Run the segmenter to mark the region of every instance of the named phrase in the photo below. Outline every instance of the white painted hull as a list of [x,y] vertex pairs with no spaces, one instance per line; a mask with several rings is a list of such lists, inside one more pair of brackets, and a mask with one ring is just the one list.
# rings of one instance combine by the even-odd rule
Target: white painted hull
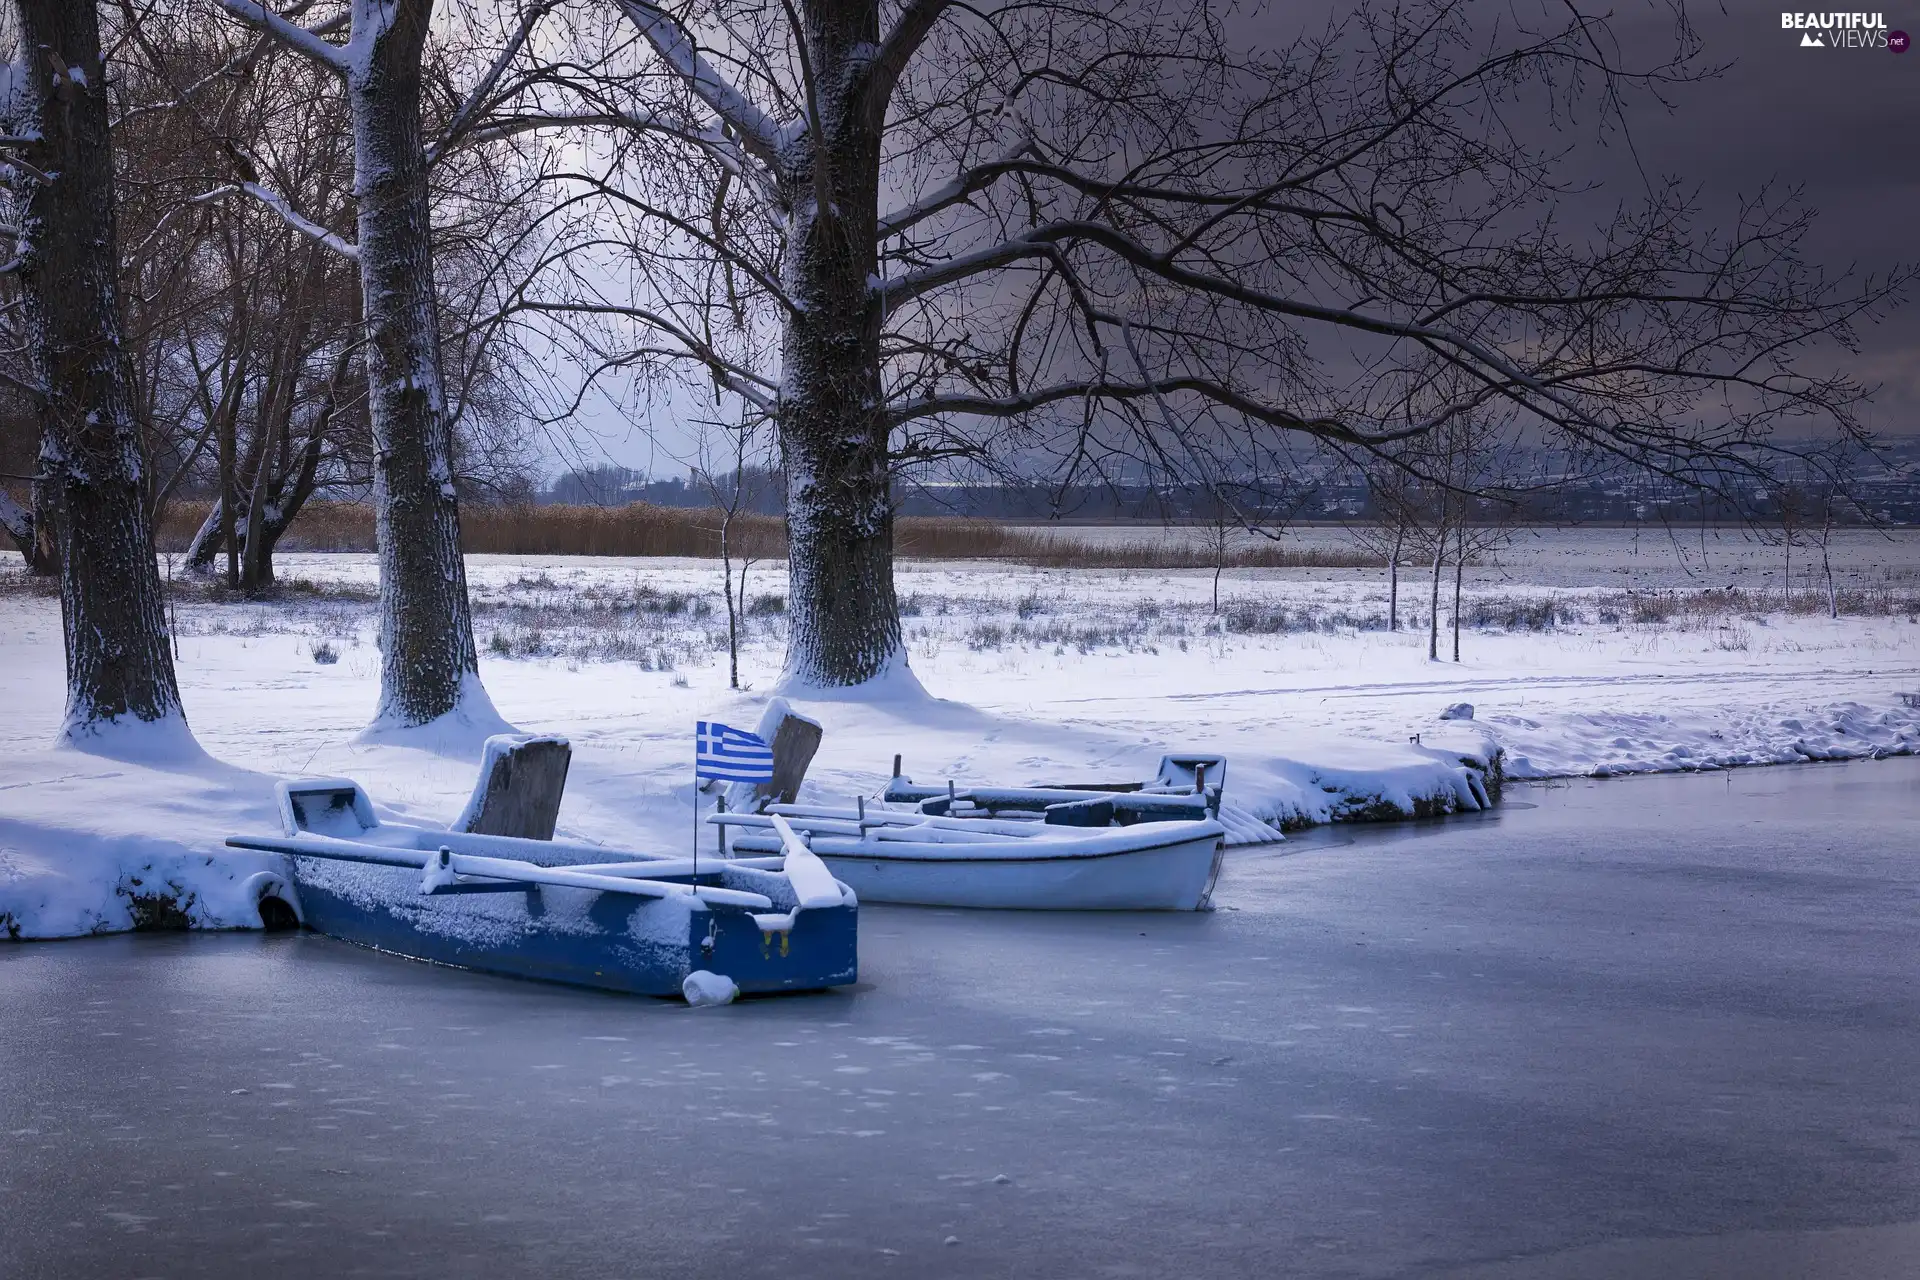
[[[1201,910],[1207,907],[1220,862],[1223,835],[1215,823],[1168,823],[1099,832],[1099,841],[1037,838],[1004,845],[971,846],[970,856],[956,856],[954,844],[920,845],[906,841],[814,839],[814,849],[832,873],[864,901],[978,908],[1058,910]],[[1167,828],[1203,828],[1175,834]]]

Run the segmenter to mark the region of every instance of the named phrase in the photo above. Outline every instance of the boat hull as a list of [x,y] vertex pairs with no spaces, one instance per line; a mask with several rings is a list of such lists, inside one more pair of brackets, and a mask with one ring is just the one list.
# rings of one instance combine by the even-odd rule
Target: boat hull
[[856,853],[830,852],[831,841],[816,841],[816,850],[835,876],[866,901],[955,907],[1042,910],[1206,910],[1220,865],[1222,839],[1216,831],[1177,842],[1065,857],[1039,848],[1006,851],[1004,856],[962,859],[951,856],[918,857],[910,845]]
[[709,908],[688,898],[652,899],[554,886],[528,886],[513,891],[430,896],[419,893],[420,872],[406,868],[342,863],[291,856],[299,912],[304,925],[328,936],[408,957],[494,974],[636,994],[677,997],[688,974],[698,969],[724,974],[746,993],[809,990],[851,983],[857,979],[857,903],[794,912],[789,930],[766,932],[750,912]]

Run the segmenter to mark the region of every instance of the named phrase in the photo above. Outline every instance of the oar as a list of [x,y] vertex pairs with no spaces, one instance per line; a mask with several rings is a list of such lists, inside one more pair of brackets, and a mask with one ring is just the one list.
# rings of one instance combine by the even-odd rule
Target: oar
[[[865,811],[865,825],[871,827],[929,829],[964,832],[969,834],[988,833],[1028,838],[1042,834],[1043,824],[1031,819],[952,818],[913,811],[885,810],[870,808]],[[810,820],[852,822],[860,820],[856,811],[822,806],[782,805],[768,805],[768,813]]]
[[786,856],[784,871],[795,892],[800,909],[838,907],[842,900],[840,887],[823,862],[812,851],[783,816],[773,815],[770,823],[779,834]]
[[230,847],[425,870],[437,863],[437,870],[507,881],[570,887],[656,898],[691,896],[710,904],[765,910],[773,905],[770,899],[758,893],[540,866],[522,861],[453,853],[447,846],[433,852],[400,849],[326,837],[274,837],[234,836],[224,842]]
[[[799,829],[815,835],[874,840],[964,844],[981,843],[1017,843],[1034,837],[976,829],[971,825],[944,827],[920,824],[884,826],[870,823],[863,827],[851,822],[800,815],[779,815]],[[746,814],[709,815],[708,821],[764,832],[772,827],[769,816]]]

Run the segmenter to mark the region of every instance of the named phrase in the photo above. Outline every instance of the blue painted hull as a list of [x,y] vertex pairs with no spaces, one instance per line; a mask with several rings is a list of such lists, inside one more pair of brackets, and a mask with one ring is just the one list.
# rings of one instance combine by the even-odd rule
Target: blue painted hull
[[[687,974],[700,969],[729,976],[744,992],[803,991],[851,983],[857,979],[857,905],[798,911],[786,932],[764,932],[749,912],[701,906],[683,898],[660,900],[563,887],[535,886],[511,892],[426,896],[419,893],[419,871],[292,856],[294,879],[303,923],[325,935],[409,957],[490,973],[635,994],[676,997]],[[764,892],[768,882],[759,879],[738,886]]]

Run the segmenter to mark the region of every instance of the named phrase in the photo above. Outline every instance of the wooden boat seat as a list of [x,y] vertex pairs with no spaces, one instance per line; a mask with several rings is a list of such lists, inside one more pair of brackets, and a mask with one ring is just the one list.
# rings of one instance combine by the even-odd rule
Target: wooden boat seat
[[548,841],[552,840],[570,763],[570,744],[567,738],[549,735],[494,735],[485,741],[479,777],[467,805],[451,828],[456,831]]

